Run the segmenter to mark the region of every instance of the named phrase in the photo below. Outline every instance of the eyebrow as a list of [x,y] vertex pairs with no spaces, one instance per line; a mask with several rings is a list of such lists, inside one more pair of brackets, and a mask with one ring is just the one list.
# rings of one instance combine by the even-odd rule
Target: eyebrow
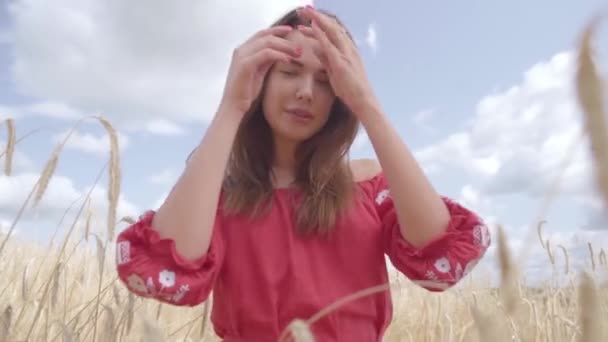
[[[300,67],[304,67],[304,64],[298,60],[292,59],[290,61],[290,64],[293,64]],[[325,74],[328,72],[324,69],[319,69],[318,72],[325,73]]]

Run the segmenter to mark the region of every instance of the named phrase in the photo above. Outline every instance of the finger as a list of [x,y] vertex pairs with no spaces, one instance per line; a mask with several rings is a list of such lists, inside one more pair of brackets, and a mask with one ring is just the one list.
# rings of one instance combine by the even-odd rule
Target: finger
[[345,39],[345,37],[342,33],[343,28],[333,19],[324,14],[317,11],[310,7],[305,7],[298,12],[304,17],[311,20],[313,22],[317,22],[321,30],[325,32],[330,42],[335,46],[341,51],[345,52],[348,47],[348,43]]
[[299,31],[304,35],[310,38],[315,38],[314,33],[311,27],[301,25],[298,26],[298,31]]
[[339,56],[340,52],[330,41],[327,36],[325,32],[320,29],[314,20],[312,23],[312,28],[311,28],[316,39],[320,42],[323,52],[320,58],[322,62],[324,61],[327,66],[331,66],[331,61],[338,61]]
[[286,39],[280,37],[272,36],[267,36],[260,38],[255,41],[251,42],[245,50],[245,55],[253,54],[263,49],[270,48],[276,50],[281,51],[294,57],[301,55],[302,49],[295,43]]
[[289,62],[292,57],[288,54],[284,52],[270,48],[265,48],[251,55],[244,63],[253,70],[263,70],[265,74],[273,63],[280,61]]
[[275,26],[265,29],[261,30],[257,32],[246,41],[250,42],[261,38],[267,36],[273,36],[284,37],[290,32],[294,29],[294,28],[288,25],[278,25],[280,26]]

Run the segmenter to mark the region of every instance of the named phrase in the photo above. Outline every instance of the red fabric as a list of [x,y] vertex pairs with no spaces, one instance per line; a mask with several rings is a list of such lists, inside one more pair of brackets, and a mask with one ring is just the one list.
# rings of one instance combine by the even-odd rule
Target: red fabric
[[[446,232],[422,248],[415,248],[402,238],[393,203],[384,176],[381,172],[375,178],[357,183],[362,193],[350,211],[339,218],[334,233],[328,240],[296,236],[293,220],[293,190],[276,189],[273,210],[265,218],[254,220],[239,216],[224,216],[219,209],[209,250],[204,256],[193,262],[186,261],[178,253],[172,240],[161,240],[150,224],[155,211],[149,211],[137,222],[119,234],[117,248],[117,270],[120,278],[131,292],[175,305],[192,306],[204,302],[213,290],[212,320],[216,333],[227,342],[246,341],[275,341],[286,326],[295,318],[306,319],[333,302],[352,293],[388,282],[385,254],[400,272],[430,291],[441,291],[453,285],[466,275],[486,251],[490,242],[488,230],[477,215],[450,199],[443,198],[452,216]],[[312,325],[316,341],[379,341],[392,318],[391,293],[385,292],[351,302]]]

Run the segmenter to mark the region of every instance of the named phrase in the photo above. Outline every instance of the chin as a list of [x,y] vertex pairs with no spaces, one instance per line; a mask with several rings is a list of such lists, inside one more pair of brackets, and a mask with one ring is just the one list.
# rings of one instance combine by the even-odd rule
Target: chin
[[287,131],[282,131],[278,133],[280,137],[285,140],[297,143],[301,143],[309,139],[313,136],[315,132],[296,132],[292,131],[286,132]]

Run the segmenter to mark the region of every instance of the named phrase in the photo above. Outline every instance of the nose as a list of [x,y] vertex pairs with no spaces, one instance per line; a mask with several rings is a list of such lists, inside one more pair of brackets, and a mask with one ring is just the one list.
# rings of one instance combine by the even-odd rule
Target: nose
[[312,76],[306,74],[302,76],[297,84],[296,96],[298,100],[311,101],[313,94],[314,80]]

